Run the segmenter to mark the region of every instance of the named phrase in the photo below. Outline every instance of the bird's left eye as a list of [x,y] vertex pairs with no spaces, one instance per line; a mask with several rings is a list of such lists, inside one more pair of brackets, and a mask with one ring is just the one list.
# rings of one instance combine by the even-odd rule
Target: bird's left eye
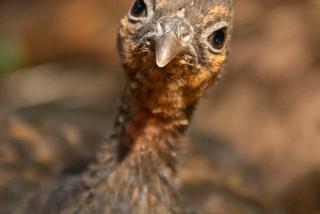
[[135,20],[137,20],[141,19],[146,18],[148,14],[147,11],[147,7],[144,1],[145,0],[136,0],[136,1],[133,6],[129,14],[129,17]]
[[223,49],[225,44],[227,35],[226,36],[227,30],[227,28],[225,27],[222,28],[214,32],[209,36],[208,41],[211,46],[215,51],[219,51]]

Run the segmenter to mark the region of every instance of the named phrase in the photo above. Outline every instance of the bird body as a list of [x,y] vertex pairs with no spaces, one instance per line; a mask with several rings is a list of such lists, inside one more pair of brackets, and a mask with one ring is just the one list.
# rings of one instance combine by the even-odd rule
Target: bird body
[[60,180],[57,184],[42,190],[35,195],[20,212],[25,213],[132,213],[185,213],[179,206],[179,198],[176,192],[176,183],[178,160],[180,149],[183,145],[183,140],[185,132],[190,123],[194,108],[209,86],[217,80],[227,56],[230,34],[232,15],[232,0],[226,0],[137,0],[133,5],[128,15],[121,22],[118,38],[118,45],[121,60],[127,82],[122,101],[112,134],[101,147],[97,155],[96,161],[81,175]]

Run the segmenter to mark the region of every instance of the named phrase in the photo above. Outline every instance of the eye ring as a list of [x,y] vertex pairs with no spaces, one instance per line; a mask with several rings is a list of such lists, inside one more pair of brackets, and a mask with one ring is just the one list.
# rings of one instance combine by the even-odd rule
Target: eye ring
[[137,22],[137,21],[141,21],[145,20],[148,16],[148,6],[144,0],[136,0],[132,7],[131,8],[128,15],[129,20]]
[[217,54],[222,53],[225,49],[225,47],[229,39],[228,32],[228,23],[226,22],[220,22],[207,29],[203,34],[203,39],[206,45],[210,51]]
[[208,37],[208,41],[212,48],[216,50],[220,50],[223,49],[224,46],[226,41],[227,35],[227,28],[225,27],[222,28],[215,31]]

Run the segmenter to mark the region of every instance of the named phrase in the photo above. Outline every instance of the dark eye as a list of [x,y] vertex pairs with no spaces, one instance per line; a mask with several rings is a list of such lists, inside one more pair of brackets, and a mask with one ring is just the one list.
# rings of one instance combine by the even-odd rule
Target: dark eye
[[214,33],[210,35],[208,40],[209,40],[210,45],[216,50],[221,50],[224,46],[226,40],[226,36],[227,28],[222,28],[218,30],[214,32]]
[[130,16],[132,16],[134,18],[143,18],[147,17],[147,7],[144,1],[145,0],[137,0],[134,4],[130,12]]

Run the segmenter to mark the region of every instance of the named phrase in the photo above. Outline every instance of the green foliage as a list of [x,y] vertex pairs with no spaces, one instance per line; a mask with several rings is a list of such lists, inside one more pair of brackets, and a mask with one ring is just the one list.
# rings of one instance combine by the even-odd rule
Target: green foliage
[[22,54],[21,47],[17,41],[13,40],[5,39],[0,37],[0,72],[6,72],[11,71],[21,66],[23,59]]

